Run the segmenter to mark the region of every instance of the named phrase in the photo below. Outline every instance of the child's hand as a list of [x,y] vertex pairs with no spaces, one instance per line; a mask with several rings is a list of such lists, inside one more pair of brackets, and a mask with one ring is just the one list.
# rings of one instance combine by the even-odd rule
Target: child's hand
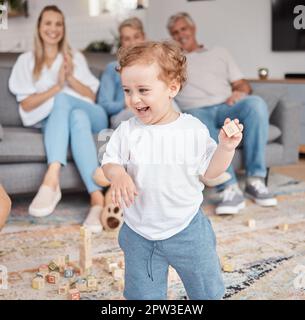
[[121,208],[122,208],[124,203],[128,207],[130,207],[134,202],[134,197],[138,195],[138,192],[134,183],[132,179],[127,173],[122,173],[124,174],[117,175],[113,180],[112,178],[111,187],[111,195],[113,203]]
[[[239,120],[238,119],[234,119],[235,124],[239,127],[240,131],[240,132],[237,133],[229,138],[226,134],[222,127],[221,129],[218,138],[219,141],[219,145],[223,148],[228,151],[233,151],[238,146],[242,139],[243,124],[239,124]],[[224,124],[225,125],[229,123],[231,121],[230,118],[226,118]]]

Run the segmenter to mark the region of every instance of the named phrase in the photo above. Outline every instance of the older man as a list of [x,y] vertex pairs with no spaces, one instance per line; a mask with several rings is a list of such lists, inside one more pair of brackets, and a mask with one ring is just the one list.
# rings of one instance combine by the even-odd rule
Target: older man
[[[183,111],[191,114],[201,120],[208,128],[212,137],[218,142],[219,129],[227,117],[232,119],[237,118],[244,124],[243,154],[247,176],[245,194],[261,206],[277,206],[277,201],[267,188],[265,184],[266,171],[265,158],[265,148],[268,136],[268,111],[265,102],[259,97],[251,95],[251,88],[231,56],[224,48],[216,47],[211,49],[199,44],[196,39],[196,25],[188,13],[182,12],[169,17],[167,28],[173,39],[178,42],[187,54],[188,70],[188,80],[182,91],[178,95],[176,100],[179,106]],[[230,180],[217,187],[222,199],[216,209],[216,214],[237,214],[245,205],[245,198],[237,183],[233,167],[229,166],[228,172],[232,176]]]

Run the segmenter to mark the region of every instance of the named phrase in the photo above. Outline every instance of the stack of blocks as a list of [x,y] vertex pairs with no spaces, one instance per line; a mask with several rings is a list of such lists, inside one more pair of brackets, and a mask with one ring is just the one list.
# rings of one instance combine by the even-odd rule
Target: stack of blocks
[[114,289],[122,291],[124,287],[124,262],[122,261],[116,262],[110,261],[112,260],[108,258],[104,258],[102,261],[107,272],[112,274],[114,281],[113,285]]
[[91,234],[90,230],[86,229],[85,227],[81,227],[80,230],[80,253],[79,262],[80,266],[81,274],[85,275],[89,275],[91,272],[92,265],[91,244]]
[[[80,300],[80,292],[88,292],[98,290],[98,285],[96,277],[90,274],[92,266],[91,243],[91,232],[87,229],[81,226],[80,231],[80,256],[79,258],[80,270],[83,277],[76,277],[74,269],[69,262],[69,256],[59,256],[53,261],[46,265],[45,264],[40,266],[36,275],[32,280],[32,289],[43,289],[45,285],[45,281],[50,284],[58,284],[58,294],[66,296],[67,294],[69,299],[74,300]],[[120,279],[122,270],[115,270],[119,267],[117,264],[113,264],[111,271],[115,272],[115,279]],[[64,280],[60,280],[61,273],[64,277]]]

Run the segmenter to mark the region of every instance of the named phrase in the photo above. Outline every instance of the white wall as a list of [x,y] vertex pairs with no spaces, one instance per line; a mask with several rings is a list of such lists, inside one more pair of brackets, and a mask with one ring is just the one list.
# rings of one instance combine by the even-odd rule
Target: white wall
[[[286,72],[305,72],[305,52],[280,53],[271,51],[271,7],[270,0],[220,0],[189,2],[185,0],[150,0],[148,10],[135,10],[129,15],[138,15],[143,21],[150,39],[164,39],[169,37],[165,26],[168,18],[172,14],[179,11],[187,11],[192,15],[197,24],[198,34],[198,40],[208,46],[220,45],[228,48],[235,58],[246,77],[256,77],[258,67],[267,67],[270,71],[270,77],[275,78],[283,77]],[[116,17],[110,14],[104,14],[97,17],[89,17],[88,0],[29,0],[29,18],[9,18],[9,30],[0,30],[0,51],[22,51],[30,49],[32,45],[33,33],[37,17],[42,7],[48,4],[56,4],[62,9],[66,16],[69,39],[73,47],[83,49],[93,40],[112,40],[111,31],[116,31],[118,22]]]
[[[19,52],[31,49],[33,41],[33,34],[35,29],[36,21],[41,10],[46,5],[55,4],[64,12],[66,20],[68,36],[72,47],[79,49],[83,49],[92,41],[99,41],[103,40],[112,41],[113,37],[112,32],[117,32],[118,23],[125,17],[124,15],[116,16],[108,13],[95,17],[89,17],[88,0],[55,0],[51,1],[45,0],[28,0],[29,6],[29,18],[21,17],[8,19],[8,30],[0,30],[0,51],[15,51]],[[132,10],[129,15],[135,15],[145,21],[145,10]]]
[[305,52],[287,52],[283,53],[271,51],[271,0],[220,0],[189,2],[186,0],[151,0],[147,15],[148,35],[153,39],[163,39],[169,37],[166,28],[166,24],[167,20],[170,15],[179,11],[187,11],[194,19],[197,25],[197,37],[199,42],[211,47],[215,45],[226,47],[232,54],[242,70],[246,77],[257,77],[257,69],[260,67],[267,67],[270,72],[270,77],[275,78],[283,77],[285,72],[294,72],[305,73]]

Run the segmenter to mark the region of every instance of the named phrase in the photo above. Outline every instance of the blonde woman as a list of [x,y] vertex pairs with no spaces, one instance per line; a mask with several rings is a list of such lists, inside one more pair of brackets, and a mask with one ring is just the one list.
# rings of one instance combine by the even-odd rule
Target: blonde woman
[[41,217],[51,214],[61,198],[60,183],[60,167],[67,164],[67,152],[70,140],[74,160],[91,199],[91,209],[84,223],[94,232],[103,231],[98,218],[104,205],[104,197],[100,187],[95,184],[91,175],[98,166],[98,162],[96,149],[92,134],[108,127],[108,116],[102,107],[94,103],[99,82],[91,73],[84,57],[80,52],[72,51],[67,41],[64,15],[58,7],[52,5],[44,8],[38,17],[34,51],[21,54],[13,68],[9,83],[10,90],[15,94],[18,102],[20,115],[24,125],[29,126],[41,127],[44,134],[44,141],[48,163],[48,168],[41,185],[29,208],[29,213],[34,216]]
[[[100,90],[97,99],[97,103],[101,105],[107,112],[110,117],[111,128],[116,129],[123,120],[127,120],[133,116],[132,112],[125,106],[124,95],[119,74],[116,70],[117,62],[115,61],[108,64],[100,80]],[[120,24],[119,29],[120,42],[121,46],[127,48],[145,41],[145,35],[143,25],[140,19],[133,17],[125,20]]]

